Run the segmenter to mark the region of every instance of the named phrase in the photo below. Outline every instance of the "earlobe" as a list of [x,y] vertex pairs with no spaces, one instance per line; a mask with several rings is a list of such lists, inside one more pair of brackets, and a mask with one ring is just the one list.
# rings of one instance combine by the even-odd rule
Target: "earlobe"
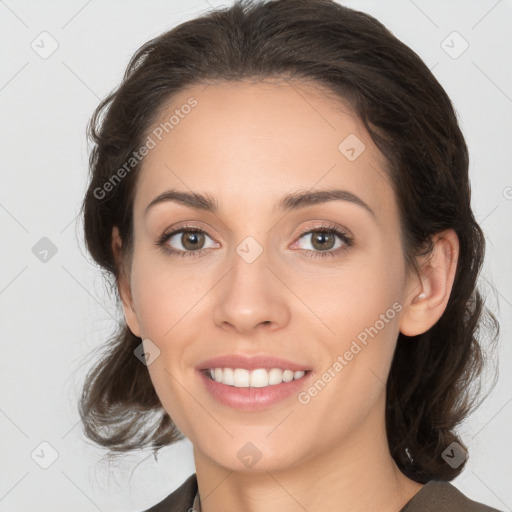
[[436,323],[445,311],[451,293],[457,266],[459,251],[459,243],[458,238],[454,230],[450,229],[435,235],[433,252],[421,266],[420,275],[421,281],[418,285],[417,279],[409,288],[409,294],[405,300],[405,305],[400,324],[400,332],[407,336],[414,336],[424,333]]
[[129,279],[122,257],[122,253],[121,249],[122,245],[122,240],[119,233],[118,227],[114,225],[112,232],[112,249],[116,262],[117,267],[119,270],[117,280],[118,291],[122,302],[125,319],[128,326],[134,335],[140,337],[140,326],[133,305],[133,301]]

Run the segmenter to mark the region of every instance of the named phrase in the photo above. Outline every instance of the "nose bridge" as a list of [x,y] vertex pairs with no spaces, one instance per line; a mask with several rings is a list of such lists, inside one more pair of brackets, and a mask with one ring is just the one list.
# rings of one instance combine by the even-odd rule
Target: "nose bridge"
[[270,262],[268,245],[261,235],[258,241],[254,236],[250,235],[244,238],[239,244],[235,246],[235,253],[232,258],[233,274],[232,278],[236,285],[251,287],[257,292],[257,288],[264,288],[264,285],[268,280],[270,273],[268,269]]
[[281,324],[286,321],[288,317],[285,293],[280,288],[284,287],[269,268],[271,264],[269,251],[264,240],[258,241],[255,236],[248,235],[236,245],[231,260],[231,269],[226,276],[218,294],[215,309],[214,320],[217,325],[228,323],[238,330],[247,332],[262,323]]

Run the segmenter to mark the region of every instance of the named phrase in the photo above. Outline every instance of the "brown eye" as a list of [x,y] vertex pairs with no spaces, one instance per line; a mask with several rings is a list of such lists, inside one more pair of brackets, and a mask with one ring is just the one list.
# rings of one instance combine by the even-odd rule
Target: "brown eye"
[[195,231],[183,231],[181,236],[180,241],[183,247],[187,250],[194,250],[201,249],[204,243],[205,239],[204,233]]
[[[351,247],[354,242],[353,238],[340,229],[333,225],[325,225],[303,232],[294,245],[303,250],[309,255],[313,257],[318,257],[337,256]],[[300,248],[301,240],[309,240],[309,244]]]
[[317,231],[316,234],[311,233],[312,237],[311,239],[313,247],[318,250],[329,250],[333,248],[335,243],[335,236],[333,233],[326,231]]
[[[331,229],[319,228],[308,231],[300,236],[299,240],[304,239],[310,241],[309,246],[311,247],[301,247],[306,250],[312,250],[324,252],[327,251],[336,250],[345,245],[350,245],[351,241],[349,237],[343,233],[333,228]],[[336,245],[336,239],[341,240]]]
[[[183,228],[164,235],[156,242],[157,246],[161,248],[167,253],[182,256],[197,256],[203,253],[207,248],[214,247],[218,247],[220,244],[214,242],[202,229],[196,228],[189,228],[187,229]],[[205,247],[205,243],[207,238],[211,240],[211,243],[209,247]]]

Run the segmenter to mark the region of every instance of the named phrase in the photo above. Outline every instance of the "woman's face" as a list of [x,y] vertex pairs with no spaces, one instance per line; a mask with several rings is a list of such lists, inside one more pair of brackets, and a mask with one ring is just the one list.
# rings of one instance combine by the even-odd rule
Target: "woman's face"
[[[145,350],[152,354],[148,370],[163,407],[193,444],[196,456],[231,470],[271,470],[294,466],[328,450],[343,450],[384,434],[385,385],[399,331],[402,307],[415,289],[406,272],[400,237],[398,210],[382,156],[355,115],[311,85],[281,81],[272,83],[236,82],[189,87],[174,98],[149,133],[152,140],[138,179],[134,204],[134,249],[129,282],[131,293],[122,292],[132,306],[124,309],[131,330],[145,340]],[[210,200],[185,203],[172,199],[172,191],[185,195],[198,194]],[[209,368],[226,368],[219,383],[211,380],[206,374]]]

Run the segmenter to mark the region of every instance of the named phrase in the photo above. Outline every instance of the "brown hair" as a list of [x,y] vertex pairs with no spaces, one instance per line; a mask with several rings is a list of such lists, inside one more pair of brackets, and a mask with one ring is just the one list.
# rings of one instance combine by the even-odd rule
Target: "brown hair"
[[[215,81],[288,77],[292,79],[314,81],[353,108],[388,162],[390,177],[400,210],[404,252],[409,269],[417,270],[415,256],[432,250],[432,236],[452,227],[459,237],[460,253],[453,288],[444,314],[430,330],[412,339],[400,333],[387,385],[387,431],[391,454],[404,475],[422,483],[432,479],[451,480],[460,473],[465,464],[453,469],[440,455],[454,440],[464,447],[455,430],[476,404],[478,378],[483,368],[484,354],[477,335],[484,323],[497,334],[500,326],[485,305],[476,284],[483,260],[485,240],[471,210],[468,171],[468,151],[449,97],[422,60],[373,17],[327,0],[276,0],[254,2],[238,1],[229,8],[216,10],[180,25],[143,45],[131,59],[121,85],[97,107],[89,126],[93,146],[90,157],[91,180],[83,203],[85,240],[93,259],[112,277],[120,277],[111,246],[112,226],[119,226],[125,257],[130,255],[133,225],[132,211],[138,163],[106,193],[104,186],[141,146],[160,109],[177,93],[190,85]],[[160,404],[146,368],[133,353],[141,341],[123,323],[111,340],[103,357],[86,378],[79,408],[87,437],[108,448],[111,454],[151,446],[155,451],[184,437]]]

